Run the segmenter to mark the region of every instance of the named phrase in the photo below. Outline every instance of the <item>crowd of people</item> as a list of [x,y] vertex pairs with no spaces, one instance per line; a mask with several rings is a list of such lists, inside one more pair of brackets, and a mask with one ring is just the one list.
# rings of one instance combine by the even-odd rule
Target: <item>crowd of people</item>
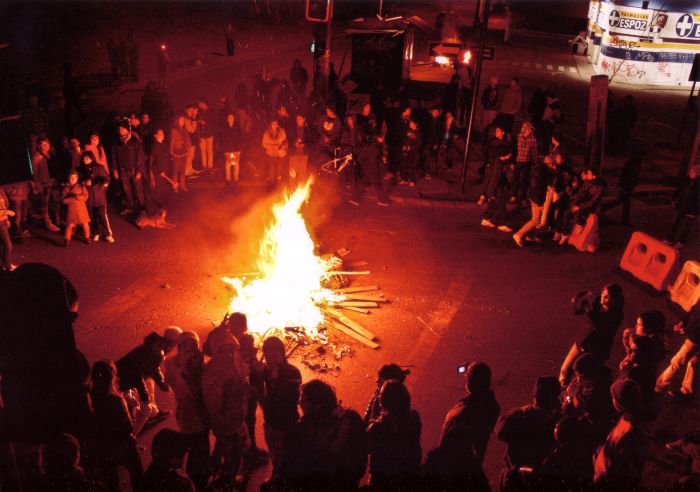
[[[14,457],[2,470],[9,491],[18,481],[27,490],[122,490],[127,481],[135,491],[242,490],[253,470],[269,461],[272,469],[263,490],[357,490],[367,473],[369,490],[491,490],[482,466],[492,432],[506,447],[498,490],[640,490],[645,460],[650,457],[647,429],[671,396],[688,399],[694,394],[700,320],[685,318],[673,327],[685,340],[665,369],[667,321],[659,310],[639,313],[635,326],[619,331],[624,318],[624,297],[620,285],[608,284],[600,294],[581,292],[572,299],[573,311],[585,319],[580,335],[564,359],[558,376],[540,376],[534,384],[532,401],[502,413],[492,382],[492,368],[481,360],[463,365],[466,396],[447,412],[437,445],[424,453],[421,442],[422,421],[405,383],[410,371],[395,364],[382,365],[364,416],[340,403],[333,387],[318,378],[304,381],[301,372],[288,359],[284,340],[275,336],[259,339],[248,333],[245,314],[232,313],[202,341],[198,333],[173,326],[147,335],[141,344],[119,358],[95,361],[91,367],[76,345],[72,325],[77,315],[78,295],[69,280],[51,266],[28,263],[1,277],[9,295],[3,297],[1,378],[2,382],[3,452]],[[137,438],[146,430],[162,424],[169,414],[156,404],[156,390],[174,394],[176,429],[160,428],[152,439],[150,465],[144,471]],[[690,434],[666,446],[671,451],[685,452],[697,460],[698,434]],[[619,340],[626,353],[613,370],[607,366],[613,345]],[[262,409],[265,450],[256,439],[256,411]],[[698,476],[689,472],[678,485],[688,491],[698,486]]]

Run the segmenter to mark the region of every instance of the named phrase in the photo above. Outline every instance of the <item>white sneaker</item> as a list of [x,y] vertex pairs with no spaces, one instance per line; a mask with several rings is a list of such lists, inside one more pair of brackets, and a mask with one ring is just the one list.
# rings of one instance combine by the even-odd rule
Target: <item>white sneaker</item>
[[105,237],[106,242],[110,243],[114,243],[115,241],[115,240],[112,235]]
[[100,238],[100,236],[96,234],[96,235],[93,236],[92,241],[95,242],[99,242]]
[[501,225],[497,227],[498,230],[504,232],[512,232],[513,230],[512,228],[506,225]]
[[485,219],[482,219],[481,224],[482,226],[490,228],[494,228],[497,226],[489,220]]

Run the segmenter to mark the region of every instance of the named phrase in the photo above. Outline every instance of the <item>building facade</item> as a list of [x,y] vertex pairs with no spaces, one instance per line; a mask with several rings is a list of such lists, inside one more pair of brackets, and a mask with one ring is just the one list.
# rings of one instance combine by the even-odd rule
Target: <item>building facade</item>
[[[598,73],[607,75],[616,82],[635,84],[673,86],[684,86],[693,84],[689,80],[695,54],[700,53],[700,1],[677,1],[657,2],[591,0],[589,7],[589,46],[588,55]],[[641,7],[646,3],[646,8]]]

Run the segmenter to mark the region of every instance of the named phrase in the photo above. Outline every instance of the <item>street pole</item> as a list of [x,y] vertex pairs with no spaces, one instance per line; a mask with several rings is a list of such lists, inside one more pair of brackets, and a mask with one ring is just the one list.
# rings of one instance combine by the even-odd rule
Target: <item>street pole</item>
[[325,86],[323,95],[327,99],[329,95],[329,90],[331,54],[331,47],[332,41],[331,36],[332,30],[333,8],[333,0],[329,0],[328,7],[328,20],[326,24],[326,39],[324,55],[323,72],[325,82]]
[[682,118],[681,123],[677,137],[676,144],[679,145],[685,126],[688,113],[693,110],[692,109],[693,95],[695,90],[696,82],[694,79],[691,89],[685,111]]
[[470,111],[465,142],[465,147],[464,158],[461,173],[459,190],[464,194],[465,193],[467,172],[474,122],[474,115],[480,87],[480,82],[483,63],[483,58],[488,30],[488,22],[490,10],[490,0],[484,0],[483,5],[483,18],[481,23],[481,27],[478,53],[476,58],[477,62],[476,68],[475,83],[470,106]]

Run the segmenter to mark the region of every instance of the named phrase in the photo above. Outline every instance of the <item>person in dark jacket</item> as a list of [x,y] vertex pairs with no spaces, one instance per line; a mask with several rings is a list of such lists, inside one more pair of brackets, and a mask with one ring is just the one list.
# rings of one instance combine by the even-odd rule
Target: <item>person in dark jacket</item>
[[644,156],[644,152],[638,149],[636,149],[630,158],[625,162],[618,182],[619,192],[618,196],[613,200],[602,205],[601,210],[602,213],[622,205],[621,225],[628,225],[631,211],[631,201],[634,190],[638,183]]
[[225,180],[227,185],[231,184],[234,185],[238,182],[240,171],[240,160],[241,150],[243,143],[243,134],[234,114],[231,110],[226,116],[226,120],[220,130],[219,136],[220,148],[224,155]]
[[398,382],[404,383],[406,376],[410,374],[410,370],[402,368],[396,364],[392,363],[388,363],[381,366],[378,372],[378,376],[376,381],[377,385],[375,390],[369,402],[363,418],[366,427],[369,425],[371,421],[377,419],[381,414],[380,394],[385,382],[391,380],[400,381]]
[[353,155],[357,163],[355,187],[350,203],[354,205],[359,205],[362,196],[367,185],[374,187],[377,194],[377,203],[382,206],[388,205],[388,199],[382,183],[381,168],[381,156],[384,143],[384,130],[378,126],[378,122],[369,105],[365,105],[362,112],[358,116],[355,151]]
[[561,221],[561,227],[559,244],[562,245],[566,244],[574,226],[577,225],[584,225],[591,214],[596,214],[598,210],[606,186],[606,182],[598,176],[598,171],[593,168],[589,167],[582,173],[583,183],[576,193],[571,199],[571,206],[567,210],[563,211],[564,216]]
[[504,130],[500,127],[496,127],[494,133],[494,137],[490,140],[487,151],[486,162],[486,175],[482,191],[477,203],[479,205],[485,204],[487,200],[495,197],[498,184],[505,167],[512,156],[512,150],[510,145],[506,139]]
[[583,434],[578,418],[571,416],[564,416],[557,422],[554,432],[556,446],[553,452],[547,457],[538,471],[538,484],[541,490],[551,491],[560,490],[565,490],[569,492],[581,492],[591,489],[592,485],[593,470],[590,450],[584,445],[587,436]]
[[664,339],[665,323],[665,316],[658,310],[642,312],[637,319],[634,329],[627,328],[623,332],[622,339],[626,354],[619,366],[621,378],[635,381],[639,386],[642,393],[642,401],[648,411],[653,399],[657,370],[665,355]]
[[85,120],[85,113],[81,103],[82,95],[80,85],[73,73],[73,68],[70,63],[66,63],[63,67],[64,74],[63,81],[64,115],[67,134],[72,134],[74,127],[71,121],[73,112],[77,111],[80,123]]
[[194,492],[195,488],[193,483],[183,470],[188,447],[187,438],[179,432],[171,429],[161,429],[153,438],[151,449],[152,461],[135,490],[137,492]]
[[273,467],[273,477],[279,469],[285,438],[296,424],[299,418],[297,407],[302,379],[300,371],[287,361],[284,343],[278,337],[269,337],[263,343],[262,349],[265,361],[265,366],[262,376],[264,390],[261,399],[264,418],[264,427],[265,437]]
[[615,408],[621,415],[615,426],[610,432],[605,442],[599,449],[594,457],[594,483],[598,490],[638,490],[640,486],[644,462],[646,439],[640,418],[642,405],[642,399],[641,390],[635,382],[630,380],[618,380],[610,389]]
[[339,119],[334,107],[331,105],[327,105],[324,115],[320,119],[318,123],[318,129],[320,136],[319,142],[322,150],[325,155],[325,158],[329,159],[334,158],[336,147],[338,146],[342,130],[342,121]]
[[379,417],[371,422],[367,430],[369,441],[369,465],[371,486],[378,490],[403,490],[414,485],[420,474],[421,456],[420,438],[422,425],[419,413],[411,408],[410,394],[402,383],[394,380],[385,381],[380,394],[382,413]]
[[518,490],[527,479],[526,475],[534,469],[538,468],[551,453],[555,447],[554,436],[554,428],[560,416],[560,404],[559,400],[560,386],[555,377],[545,376],[539,378],[535,386],[533,402],[521,407],[514,408],[501,418],[498,425],[497,437],[507,445],[504,461],[504,466],[500,479],[500,491]]
[[33,490],[40,492],[69,491],[74,492],[97,492],[108,491],[102,483],[94,481],[86,477],[85,472],[80,465],[81,449],[79,441],[72,434],[64,433],[49,440],[42,453],[42,457],[44,473],[40,483]]
[[171,158],[168,146],[165,142],[165,134],[163,128],[158,128],[154,133],[153,138],[153,142],[150,155],[148,159],[148,165],[149,183],[151,192],[149,198],[149,214],[154,214],[158,213],[160,209],[164,209],[169,203],[171,198],[171,194],[176,191],[179,187],[178,183],[172,180],[169,176],[171,169]]
[[292,67],[290,71],[290,76],[291,86],[294,93],[301,96],[305,95],[307,82],[308,82],[308,73],[306,69],[301,64],[300,60],[294,59]]
[[687,177],[680,184],[676,192],[676,207],[674,219],[669,233],[666,239],[678,249],[682,249],[690,236],[694,225],[697,220],[698,210],[700,206],[700,165],[690,166]]
[[94,364],[91,372],[92,388],[90,392],[90,396],[95,416],[93,438],[95,442],[95,462],[98,475],[104,477],[104,482],[113,490],[117,490],[119,486],[118,467],[123,466],[128,471],[132,486],[138,484],[143,472],[136,441],[132,434],[132,423],[126,402],[117,389],[116,378],[116,366],[112,360],[101,360]]
[[308,168],[308,160],[311,147],[315,140],[315,136],[306,119],[303,114],[297,114],[295,120],[295,124],[288,136],[290,158],[289,156],[290,176],[293,182],[302,183],[306,181],[309,173]]
[[169,146],[169,150],[172,161],[172,166],[171,179],[178,184],[173,184],[174,191],[188,192],[185,179],[187,175],[186,171],[188,156],[191,152],[193,146],[190,135],[186,127],[186,118],[184,114],[181,114],[176,117],[175,123],[170,132]]
[[523,239],[527,240],[527,234],[537,227],[541,220],[547,191],[546,174],[545,166],[542,162],[533,165],[530,171],[528,191],[527,195],[530,202],[531,210],[531,218],[513,235],[513,239],[519,247],[523,247]]
[[400,171],[401,179],[398,184],[403,185],[407,184],[410,187],[414,187],[417,180],[417,173],[420,156],[420,151],[422,143],[422,137],[416,121],[411,119],[402,138],[402,152],[401,167]]
[[588,291],[579,292],[572,300],[575,314],[586,314],[588,327],[581,338],[573,344],[562,365],[559,377],[559,381],[563,387],[567,385],[570,379],[574,362],[583,353],[590,353],[596,356],[603,362],[609,359],[611,347],[624,315],[624,299],[621,287],[617,284],[608,284],[603,289],[599,297]]
[[338,403],[333,388],[319,380],[312,380],[302,385],[300,403],[303,415],[286,437],[280,466],[279,479],[284,488],[305,491],[347,491],[356,489],[366,469],[368,448],[367,438],[361,417],[353,410],[341,407]]
[[113,178],[120,180],[125,196],[125,201],[122,214],[137,213],[145,206],[144,173],[145,157],[141,143],[133,136],[128,121],[122,121],[119,125],[119,140],[112,149],[111,161],[113,168]]
[[473,362],[466,368],[466,396],[449,411],[445,418],[441,434],[441,441],[446,435],[459,434],[459,439],[468,451],[464,454],[473,453],[479,463],[483,464],[488,442],[499,415],[500,409],[491,386],[491,370],[487,364],[480,362]]
[[160,367],[164,360],[166,354],[170,353],[176,346],[181,331],[168,329],[163,337],[154,331],[145,337],[143,343],[125,355],[116,362],[119,389],[123,392],[136,391],[139,401],[131,401],[130,405],[139,406],[134,421],[134,436],[139,434],[147,420],[160,420],[166,417],[170,412],[159,411],[154,398],[154,386],[157,385],[164,392],[169,391],[169,387],[166,383]]
[[90,151],[84,151],[81,157],[81,178],[88,191],[88,198],[87,205],[93,227],[92,228],[93,233],[92,241],[98,242],[102,236],[108,243],[114,243],[114,239],[107,213],[107,190],[110,180],[109,175],[106,169],[95,161],[94,154]]

